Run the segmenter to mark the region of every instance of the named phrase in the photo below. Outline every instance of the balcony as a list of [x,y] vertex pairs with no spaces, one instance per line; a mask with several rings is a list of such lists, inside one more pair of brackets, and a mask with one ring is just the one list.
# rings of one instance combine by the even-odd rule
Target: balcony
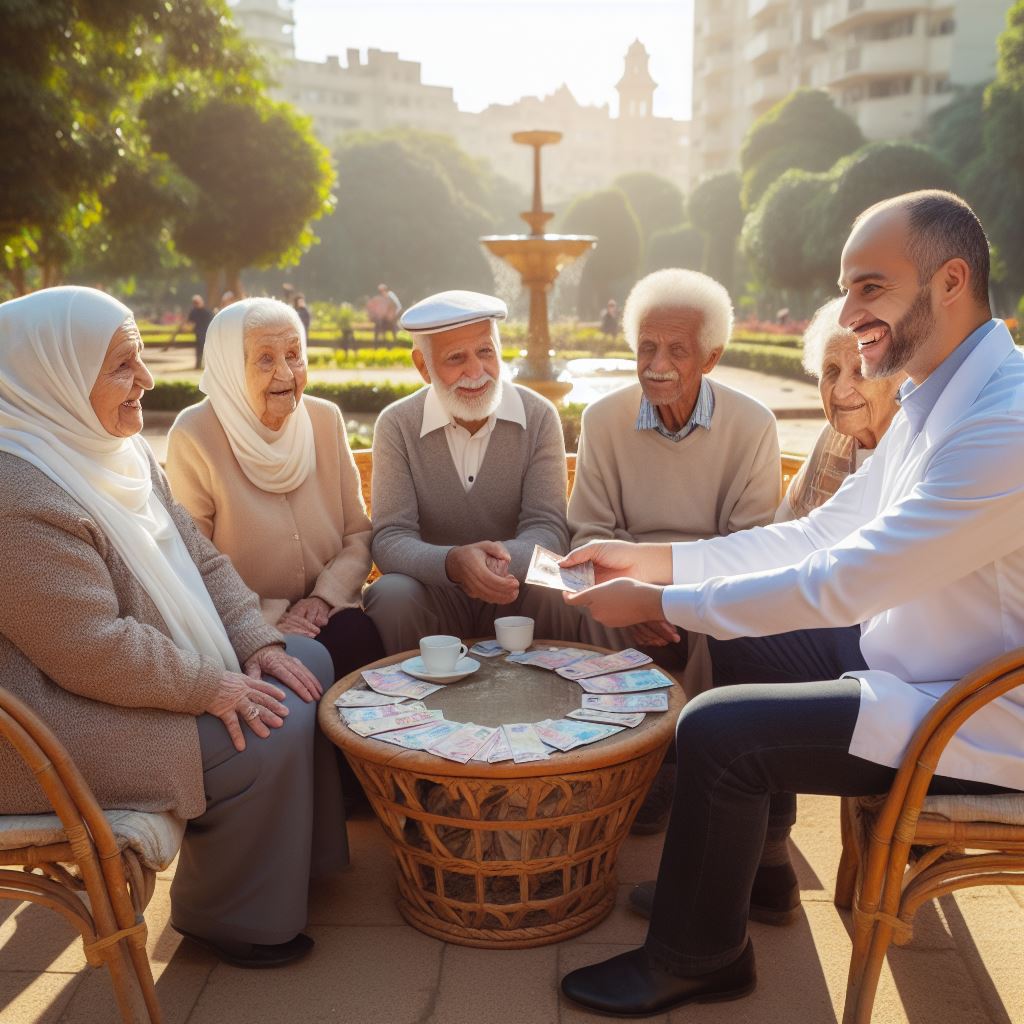
[[915,3],[907,0],[832,0],[815,10],[813,22],[816,37],[831,32],[845,32],[872,22],[883,21],[902,15],[908,15],[935,10],[931,4],[919,2]]
[[915,36],[885,41],[870,42],[850,47],[833,57],[829,66],[828,85],[832,87],[849,85],[861,80],[867,80],[881,76],[913,75],[926,73],[929,67],[928,51],[922,37]]
[[697,77],[706,78],[733,72],[737,61],[736,55],[731,52],[719,52],[705,55],[695,61],[695,73]]
[[762,59],[791,49],[794,45],[794,35],[791,26],[775,27],[758,32],[749,39],[744,48],[743,55],[745,60],[750,63],[754,63]]
[[760,114],[765,109],[786,97],[791,90],[789,77],[781,74],[776,74],[754,80],[746,89],[745,99],[747,104],[755,113]]
[[757,19],[763,15],[776,10],[788,9],[788,5],[787,0],[748,0],[747,5],[747,16],[751,19]]

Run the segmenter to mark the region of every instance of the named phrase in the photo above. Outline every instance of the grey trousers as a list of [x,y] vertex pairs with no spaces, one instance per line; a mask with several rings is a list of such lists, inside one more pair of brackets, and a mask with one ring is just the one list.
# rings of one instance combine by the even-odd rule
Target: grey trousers
[[445,586],[427,585],[403,574],[390,573],[381,577],[369,587],[364,596],[364,608],[376,626],[388,655],[417,648],[421,637],[436,634],[454,635],[462,638],[494,636],[493,619],[511,615],[529,616],[535,620],[535,638],[575,641],[579,630],[580,612],[564,604],[560,592],[531,585],[522,585],[516,601],[506,605],[487,603],[471,598],[455,585]]
[[[310,877],[331,873],[348,863],[348,852],[339,771],[334,748],[316,725],[317,704],[305,702],[283,685],[289,712],[282,727],[263,740],[246,731],[246,749],[236,752],[221,721],[211,714],[198,717],[207,805],[204,815],[189,821],[171,889],[171,919],[175,928],[210,940],[276,944],[288,941],[305,928]],[[335,680],[330,656],[324,646],[309,638],[288,635],[286,649],[313,671],[325,689]]]

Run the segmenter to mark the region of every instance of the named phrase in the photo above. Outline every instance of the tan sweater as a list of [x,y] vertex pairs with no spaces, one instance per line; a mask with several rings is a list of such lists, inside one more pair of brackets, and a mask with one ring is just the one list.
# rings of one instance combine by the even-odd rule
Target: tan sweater
[[781,484],[780,453],[775,420],[771,411],[749,396],[711,380],[716,402],[709,431],[699,427],[676,443],[651,430],[638,431],[634,428],[643,392],[639,383],[617,390],[589,406],[583,416],[574,487],[567,508],[573,548],[591,540],[615,538],[639,542],[686,541],[724,535],[770,522],[779,503]]
[[[155,605],[97,524],[73,498],[36,468],[13,455],[0,454],[0,683],[40,714],[70,752],[103,807],[175,812],[182,817],[195,817],[205,810],[201,757],[195,717],[204,711],[217,688],[222,668],[211,659],[175,646]],[[170,497],[167,481],[153,463],[154,487],[171,515],[205,583],[241,663],[266,644],[281,643],[281,635],[263,622],[255,595],[242,582],[228,560],[200,535],[188,513]],[[0,739],[0,814],[48,812],[42,793],[12,748]]]
[[182,411],[169,432],[166,471],[175,497],[191,512],[200,530],[231,560],[242,578],[260,597],[265,620],[274,625],[291,604],[306,596],[319,596],[334,610],[359,606],[361,590],[370,568],[370,524],[362,498],[359,475],[348,445],[342,414],[335,404],[307,396],[303,400],[311,417],[317,458],[316,469],[296,490],[284,495],[261,490],[247,478],[235,458],[223,428],[208,400]]

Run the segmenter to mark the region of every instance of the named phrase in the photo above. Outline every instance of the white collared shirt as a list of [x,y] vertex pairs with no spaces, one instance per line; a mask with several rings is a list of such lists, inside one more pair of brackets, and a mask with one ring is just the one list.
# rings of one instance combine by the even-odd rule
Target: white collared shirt
[[490,415],[484,425],[473,434],[454,421],[442,404],[434,386],[430,386],[424,405],[420,438],[438,429],[444,429],[452,460],[464,488],[468,492],[474,484],[485,455],[496,421],[501,419],[516,423],[525,430],[526,426],[525,410],[522,399],[515,386],[507,381],[503,381],[501,400],[495,412]]

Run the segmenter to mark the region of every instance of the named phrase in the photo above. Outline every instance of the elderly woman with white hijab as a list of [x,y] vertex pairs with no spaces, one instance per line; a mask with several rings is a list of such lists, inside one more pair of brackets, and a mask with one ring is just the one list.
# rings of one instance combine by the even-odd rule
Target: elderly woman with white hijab
[[[93,288],[64,287],[45,290],[0,305],[0,658],[3,685],[35,708],[64,743],[103,807],[172,812],[189,821],[171,893],[173,927],[243,968],[276,966],[306,955],[313,943],[304,933],[309,877],[344,865],[346,855],[340,787],[332,750],[316,729],[316,701],[332,674],[321,647],[299,637],[288,645],[302,660],[285,653],[283,638],[260,614],[258,600],[175,500],[142,437],[141,398],[154,382],[142,360],[142,341],[129,308]],[[48,811],[41,792],[10,746],[0,740],[0,814]]]
[[241,300],[217,314],[209,327],[205,351],[206,367],[199,386],[209,397],[180,413],[168,436],[167,473],[175,497],[191,512],[200,530],[231,560],[244,581],[259,595],[265,620],[282,631],[316,638],[332,656],[335,679],[384,655],[376,629],[361,607],[361,592],[370,568],[370,525],[341,412],[335,404],[303,395],[307,377],[305,334],[294,308],[270,298]]

